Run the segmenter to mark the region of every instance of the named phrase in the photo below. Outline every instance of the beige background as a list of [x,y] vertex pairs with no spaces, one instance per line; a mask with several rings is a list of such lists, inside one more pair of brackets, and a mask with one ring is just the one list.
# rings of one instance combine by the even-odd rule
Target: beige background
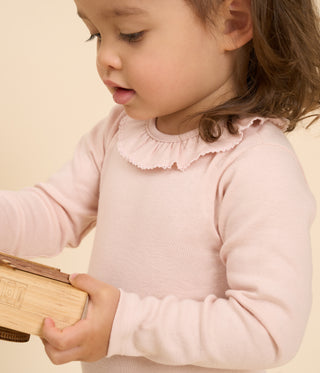
[[[0,189],[18,189],[44,180],[72,156],[73,150],[81,135],[92,127],[99,119],[107,114],[112,104],[112,100],[98,79],[94,63],[94,44],[83,43],[90,36],[75,14],[75,6],[71,0],[45,0],[9,1],[0,0],[1,17],[0,32],[1,55],[0,62],[0,121],[1,125],[0,150]],[[312,229],[312,239],[314,254],[314,304],[308,327],[300,352],[294,360],[285,366],[269,371],[275,373],[320,373],[319,347],[320,323],[320,252],[320,218],[319,213]],[[72,373],[80,372],[79,363],[72,363],[62,366],[53,366],[43,351],[42,345],[38,338],[32,337],[30,343],[22,345],[0,342],[0,367],[1,373],[21,372]],[[320,129],[315,129],[307,133],[300,130],[289,136],[300,158],[312,191],[320,204],[320,173],[319,166],[320,152]],[[92,234],[84,240],[79,249],[67,250],[58,257],[43,262],[56,266],[67,272],[77,272],[86,271],[92,243]]]

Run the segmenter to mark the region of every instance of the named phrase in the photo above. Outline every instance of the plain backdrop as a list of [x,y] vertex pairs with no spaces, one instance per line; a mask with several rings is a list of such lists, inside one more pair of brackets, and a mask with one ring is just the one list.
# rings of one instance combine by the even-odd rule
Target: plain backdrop
[[[1,50],[0,67],[0,168],[1,172],[0,189],[16,190],[45,180],[71,158],[75,147],[81,136],[92,128],[98,120],[107,115],[113,103],[106,89],[99,80],[95,68],[95,43],[84,43],[90,35],[76,15],[76,9],[72,0],[27,0],[9,1],[0,0],[1,17],[0,28],[0,46]],[[320,323],[320,252],[320,217],[318,213],[311,232],[314,257],[314,303],[308,326],[302,346],[296,358],[285,366],[273,369],[270,373],[320,373],[319,347]],[[60,366],[53,366],[44,353],[41,341],[36,337],[32,337],[28,344],[17,344],[0,341],[0,373],[31,372],[62,373],[81,373],[80,364],[76,362]],[[294,146],[300,159],[311,188],[319,204],[320,200],[320,124],[310,131],[298,130],[288,136]],[[91,250],[93,234],[92,232],[77,249],[68,249],[56,258],[39,260],[40,262],[60,268],[67,273],[86,271]]]

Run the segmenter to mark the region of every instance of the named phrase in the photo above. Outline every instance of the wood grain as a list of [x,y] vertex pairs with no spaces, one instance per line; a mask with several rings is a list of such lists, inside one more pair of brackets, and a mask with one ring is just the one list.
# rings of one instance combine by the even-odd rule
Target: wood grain
[[77,289],[71,285],[66,283],[16,269],[6,265],[0,265],[0,326],[30,334],[37,335],[41,335],[41,328],[45,317],[51,317],[55,322],[57,327],[62,329],[75,323],[82,318],[87,299],[87,293]]
[[69,275],[60,271],[60,269],[48,266],[21,258],[19,257],[13,256],[0,252],[0,265],[4,265],[24,271],[35,274],[62,282],[69,283]]

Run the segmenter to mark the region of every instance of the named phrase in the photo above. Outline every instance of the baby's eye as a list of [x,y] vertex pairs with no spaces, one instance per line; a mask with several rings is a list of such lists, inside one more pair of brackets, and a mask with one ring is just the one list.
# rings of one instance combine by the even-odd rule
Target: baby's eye
[[130,43],[138,42],[141,41],[142,38],[144,34],[144,31],[140,31],[140,32],[126,34],[124,33],[120,33],[120,37],[121,39]]
[[94,40],[96,38],[99,40],[101,40],[101,36],[100,33],[94,33],[96,34],[91,34],[90,37],[85,41],[88,42]]

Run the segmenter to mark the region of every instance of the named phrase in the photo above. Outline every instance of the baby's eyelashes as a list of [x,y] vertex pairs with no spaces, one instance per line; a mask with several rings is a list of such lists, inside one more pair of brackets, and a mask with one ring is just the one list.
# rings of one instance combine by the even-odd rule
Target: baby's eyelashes
[[130,43],[132,43],[136,42],[141,41],[141,40],[144,35],[145,31],[139,31],[141,32],[129,33],[120,33],[120,37],[121,39]]
[[[129,43],[135,43],[141,41],[145,33],[145,31],[138,31],[140,32],[128,33],[119,33],[119,39],[125,41]],[[99,33],[93,33],[95,34],[91,34],[89,38],[85,41],[87,42],[97,39],[100,41],[101,41],[101,34]]]
[[90,37],[85,41],[88,42],[94,40],[96,38],[100,40],[101,40],[101,36],[100,33],[94,33],[96,34],[91,34]]

